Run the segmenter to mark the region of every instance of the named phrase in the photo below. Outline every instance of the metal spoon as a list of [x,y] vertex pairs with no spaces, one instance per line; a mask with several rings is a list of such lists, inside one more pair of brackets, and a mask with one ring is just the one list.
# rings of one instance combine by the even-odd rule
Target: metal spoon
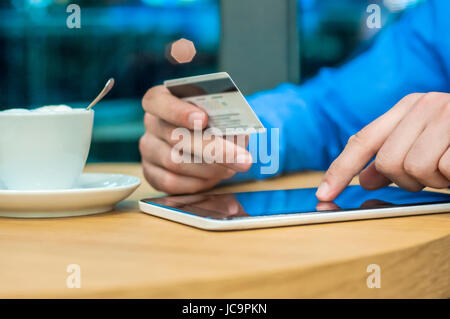
[[98,96],[92,101],[86,109],[88,110],[92,108],[95,105],[111,90],[114,85],[115,82],[113,78],[110,78],[107,82],[105,86]]

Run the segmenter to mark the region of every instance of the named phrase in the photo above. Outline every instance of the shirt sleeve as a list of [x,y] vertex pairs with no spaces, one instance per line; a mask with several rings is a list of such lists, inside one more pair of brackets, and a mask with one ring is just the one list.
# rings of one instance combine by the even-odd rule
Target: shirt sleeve
[[[401,19],[381,33],[369,49],[348,63],[337,69],[327,68],[322,69],[317,76],[301,86],[285,83],[271,90],[260,92],[248,97],[248,101],[258,115],[268,131],[267,135],[252,135],[249,142],[257,144],[256,151],[261,151],[261,146],[267,139],[269,147],[272,139],[279,137],[278,147],[274,142],[269,149],[271,162],[264,163],[260,161],[260,154],[252,152],[255,162],[249,172],[236,174],[232,181],[269,177],[281,173],[302,170],[324,170],[340,153],[350,136],[391,108],[405,95],[415,92],[446,91],[449,87],[449,78],[443,66],[443,56],[439,52],[439,41],[449,28],[449,19],[441,17],[449,11],[436,5],[436,1],[427,1],[403,15]],[[264,171],[263,168],[271,165],[277,168]]]

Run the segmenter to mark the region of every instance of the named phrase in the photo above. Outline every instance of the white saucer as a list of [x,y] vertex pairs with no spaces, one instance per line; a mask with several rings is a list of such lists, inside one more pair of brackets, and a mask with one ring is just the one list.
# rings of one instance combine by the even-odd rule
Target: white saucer
[[44,190],[30,191],[8,190],[0,184],[0,216],[5,217],[28,218],[39,218],[62,217],[87,215],[105,212],[112,210],[115,204],[129,196],[140,184],[140,179],[136,177],[119,174],[96,174],[86,173],[81,175],[77,184],[74,188],[61,190]]

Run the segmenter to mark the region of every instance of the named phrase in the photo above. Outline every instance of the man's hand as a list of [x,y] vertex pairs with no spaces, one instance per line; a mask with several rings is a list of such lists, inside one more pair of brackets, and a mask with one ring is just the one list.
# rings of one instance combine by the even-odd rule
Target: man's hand
[[[409,191],[419,191],[426,186],[437,188],[447,188],[450,184],[450,94],[433,92],[425,94],[411,94],[405,97],[390,110],[365,127],[359,132],[350,138],[345,148],[338,158],[331,164],[316,194],[320,201],[333,201],[359,172],[360,185],[369,191],[386,186],[392,182]],[[375,155],[375,160],[364,168]]]
[[[184,162],[180,163],[174,160],[172,152],[173,147],[181,141],[176,135],[172,134],[176,128],[194,129],[194,122],[201,123],[201,128],[205,128],[208,121],[207,114],[201,109],[192,104],[175,97],[163,86],[157,86],[148,90],[142,101],[142,106],[146,112],[144,119],[146,133],[140,138],[140,149],[144,174],[148,182],[155,188],[170,194],[181,193],[193,193],[211,188],[223,179],[230,178],[237,172],[247,171],[252,165],[251,155],[243,148],[230,141],[217,137],[210,140],[200,137],[200,141],[190,130],[191,144],[201,143],[202,148],[191,147],[192,153],[183,155],[190,159],[196,157],[203,159],[203,150],[209,143],[222,143],[223,154],[215,154],[215,159],[219,157],[224,160],[212,162],[211,159],[195,164],[193,159],[190,163]],[[231,158],[235,160],[226,162]]]

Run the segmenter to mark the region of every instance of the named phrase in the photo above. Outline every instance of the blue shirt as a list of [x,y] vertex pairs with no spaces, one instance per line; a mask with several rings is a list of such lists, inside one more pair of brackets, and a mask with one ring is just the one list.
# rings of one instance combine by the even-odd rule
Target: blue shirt
[[[247,98],[269,132],[268,141],[270,141],[270,128],[279,128],[279,165],[278,170],[269,174],[261,174],[261,166],[268,166],[258,161],[248,172],[237,174],[232,180],[269,177],[281,173],[308,169],[317,170],[325,170],[341,152],[349,137],[388,110],[409,93],[434,91],[449,92],[450,86],[450,0],[428,0],[417,7],[405,13],[401,19],[381,33],[371,47],[362,54],[345,65],[337,69],[327,68],[322,69],[317,76],[300,86],[288,83],[282,84],[271,90],[259,92]],[[250,139],[256,139],[258,135],[253,135]]]

